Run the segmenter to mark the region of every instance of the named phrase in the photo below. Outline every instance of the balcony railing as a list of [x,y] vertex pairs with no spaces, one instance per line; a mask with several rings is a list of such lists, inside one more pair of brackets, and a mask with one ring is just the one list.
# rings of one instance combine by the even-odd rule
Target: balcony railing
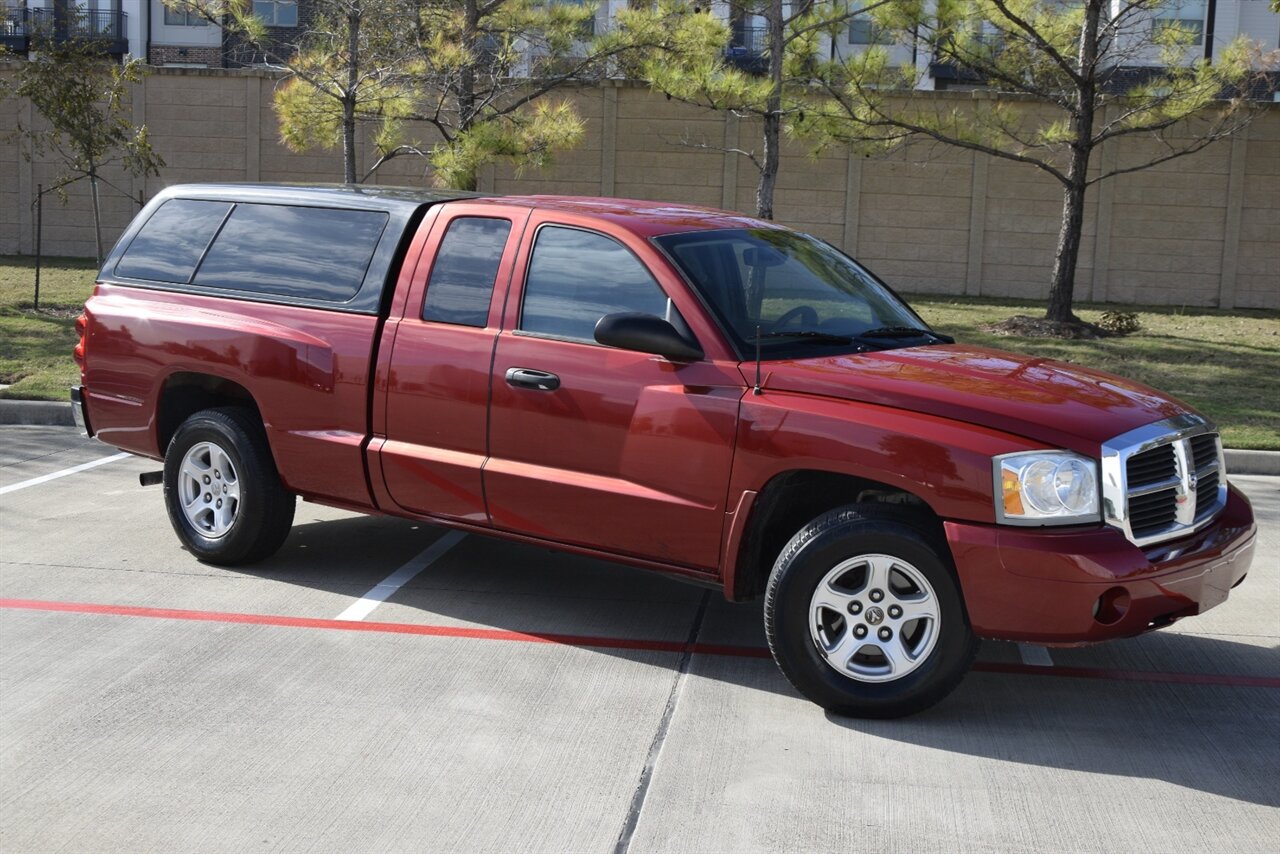
[[731,64],[750,73],[764,73],[768,67],[767,57],[768,29],[764,27],[746,27],[736,26],[732,28],[730,42],[725,51],[726,60]]
[[78,9],[9,9],[0,14],[0,44],[16,52],[24,53],[33,48],[33,42],[41,38],[49,38],[56,42],[80,40],[102,43],[105,51],[112,54],[122,54],[128,51],[127,26],[127,14],[122,11],[86,11]]

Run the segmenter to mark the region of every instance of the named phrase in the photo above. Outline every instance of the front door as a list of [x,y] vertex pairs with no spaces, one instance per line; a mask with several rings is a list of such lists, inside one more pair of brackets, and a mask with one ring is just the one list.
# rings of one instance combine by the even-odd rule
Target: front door
[[657,356],[605,347],[594,342],[594,325],[605,314],[624,311],[644,312],[684,322],[641,256],[655,251],[635,240],[556,222],[535,222],[527,228],[520,258],[527,259],[527,272],[519,292],[514,282],[504,330],[498,338],[493,368],[489,458],[483,480],[493,525],[512,531],[700,569],[715,569],[718,561],[742,380],[733,363],[709,360],[680,365]]

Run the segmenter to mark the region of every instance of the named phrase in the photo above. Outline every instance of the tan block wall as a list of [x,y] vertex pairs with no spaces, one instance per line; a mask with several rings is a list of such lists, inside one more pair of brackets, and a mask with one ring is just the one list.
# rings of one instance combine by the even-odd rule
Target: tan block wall
[[[901,291],[1044,298],[1061,216],[1061,188],[1049,175],[1029,166],[940,146],[917,146],[886,157],[865,157],[838,151],[816,155],[790,142],[784,148],[775,201],[775,219],[844,247]],[[1089,192],[1076,289],[1080,300],[1280,309],[1280,107],[1267,107],[1245,134],[1189,157],[1094,185]],[[655,95],[640,85],[612,84],[569,91],[587,126],[581,146],[558,155],[550,169],[519,174],[506,164],[483,169],[479,187],[488,192],[601,195],[688,203],[754,213],[757,170],[749,158],[724,151],[732,147],[760,154],[758,123],[711,113]],[[257,70],[158,69],[134,90],[134,120],[145,121],[168,166],[157,179],[112,178],[125,194],[104,190],[105,241],[114,242],[137,209],[138,192],[148,197],[166,185],[195,181],[339,181],[342,175],[339,151],[292,152],[281,145],[271,100],[277,79]],[[37,184],[51,185],[59,172],[54,162],[25,162],[13,141],[0,143],[0,253],[32,251],[30,206]],[[86,187],[75,186],[66,207],[46,197],[43,248],[47,254],[92,255],[93,235]],[[370,183],[426,186],[430,177],[423,159],[407,155],[385,164]],[[1135,162],[1153,142],[1128,139],[1106,147],[1095,157],[1094,172]],[[29,119],[27,106],[10,104],[0,115],[0,135]],[[367,128],[356,141],[361,169],[374,162]],[[408,136],[428,147],[437,137],[429,127],[414,127]]]
[[1234,292],[1235,303],[1242,307],[1276,307],[1280,287],[1280,116],[1273,110],[1269,121],[1255,123],[1250,130],[1246,147],[1237,142],[1233,145],[1233,157],[1241,158],[1240,149],[1244,149],[1241,181],[1238,241],[1235,248],[1237,264]]

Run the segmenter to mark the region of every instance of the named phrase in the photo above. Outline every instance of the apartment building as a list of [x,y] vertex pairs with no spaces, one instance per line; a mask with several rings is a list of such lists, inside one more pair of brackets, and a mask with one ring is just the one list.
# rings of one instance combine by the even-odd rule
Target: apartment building
[[[260,64],[264,58],[225,36],[222,28],[194,12],[168,6],[161,0],[0,0],[0,43],[19,53],[27,51],[31,35],[38,26],[51,27],[55,33],[91,33],[103,40],[104,48],[113,56],[142,57],[155,66],[217,67]],[[1266,50],[1280,48],[1280,15],[1270,10],[1268,0],[1174,0],[1152,15],[1135,21],[1130,39],[1141,42],[1146,30],[1175,23],[1193,32],[1196,40],[1186,50],[1185,61],[1189,63],[1202,56],[1210,59],[1238,36],[1243,34]],[[936,62],[928,44],[919,39],[908,43],[888,43],[869,15],[855,16],[837,37],[822,36],[819,49],[834,58],[848,56],[878,43],[885,46],[894,65],[916,67],[918,89],[971,88],[975,82],[944,63]],[[731,34],[725,57],[745,70],[764,71],[767,35],[760,1],[710,0],[701,8],[728,23]],[[267,23],[269,35],[286,44],[309,24],[311,13],[309,0],[253,0],[254,11]],[[600,31],[610,26],[618,12],[637,0],[597,0],[593,30]],[[1137,70],[1156,67],[1160,61],[1154,50],[1129,50],[1119,44],[1122,64]],[[518,73],[536,73],[536,56]],[[584,4],[592,0],[547,0],[553,2]],[[842,2],[846,0],[816,0],[820,2]]]
[[[1267,0],[1173,0],[1154,14],[1134,16],[1116,51],[1117,63],[1136,72],[1159,67],[1161,60],[1155,49],[1149,47],[1149,30],[1174,23],[1193,33],[1193,42],[1186,48],[1184,61],[1189,64],[1200,57],[1211,59],[1241,34],[1258,44],[1263,51],[1280,48],[1280,15],[1272,11]],[[917,68],[917,89],[973,88],[976,82],[948,64],[936,62],[929,45],[922,38],[905,43],[892,42],[879,30],[869,15],[856,15],[835,39],[823,35],[819,49],[833,58],[848,57],[877,44],[887,49],[891,65]],[[767,35],[764,18],[750,10],[760,8],[760,3],[748,4],[715,0],[708,9],[730,25],[731,40],[727,56],[739,66],[751,70],[764,70]],[[1138,43],[1148,43],[1147,49],[1139,49]],[[1115,0],[1116,13],[1123,7]]]
[[[192,9],[185,9],[157,0],[0,0],[0,44],[20,54],[29,51],[35,34],[48,31],[56,37],[100,38],[106,53],[119,58],[142,58],[151,65],[185,67],[221,67],[254,63],[261,60],[227,37],[222,28]],[[267,23],[269,35],[283,41],[298,33],[310,20],[305,0],[253,0],[254,12]]]

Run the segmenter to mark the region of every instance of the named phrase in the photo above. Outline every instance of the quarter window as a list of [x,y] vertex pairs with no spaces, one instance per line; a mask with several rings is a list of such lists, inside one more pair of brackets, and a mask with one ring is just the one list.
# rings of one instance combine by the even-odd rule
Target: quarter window
[[512,224],[504,219],[461,217],[451,222],[437,252],[428,282],[426,298],[422,316],[424,320],[479,327],[486,326],[488,311],[501,260]]
[[667,299],[650,273],[630,251],[614,240],[599,234],[565,227],[544,227],[538,234],[528,269],[520,328],[529,332],[584,341],[594,341],[594,325],[605,315],[618,312],[638,312],[661,316],[665,315]]
[[199,286],[230,289],[295,298],[340,302],[348,301],[359,290],[388,218],[385,212],[260,204],[238,204],[200,265],[193,283]]
[[131,242],[115,269],[115,274],[124,277],[159,282],[184,284],[189,282],[201,257],[231,208],[231,204],[225,202],[179,199],[173,199],[164,203],[146,222]]

